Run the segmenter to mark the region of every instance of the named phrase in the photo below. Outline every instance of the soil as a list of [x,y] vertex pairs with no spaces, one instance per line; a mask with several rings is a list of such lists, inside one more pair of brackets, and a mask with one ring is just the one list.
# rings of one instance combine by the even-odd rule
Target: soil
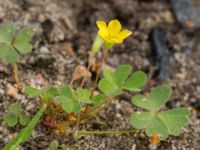
[[[190,125],[182,131],[181,135],[177,137],[171,137],[157,145],[152,145],[143,132],[127,135],[92,135],[82,136],[79,142],[82,150],[188,150],[200,150],[200,134],[200,78],[199,74],[200,68],[200,56],[199,35],[198,31],[192,31],[182,27],[177,22],[168,0],[74,0],[0,0],[0,21],[3,23],[12,22],[19,28],[27,26],[33,30],[34,34],[33,42],[34,48],[33,52],[21,58],[18,64],[21,82],[22,86],[31,85],[31,86],[42,87],[50,85],[59,86],[69,84],[74,69],[78,64],[87,65],[88,52],[91,47],[92,41],[97,33],[96,20],[103,20],[108,21],[115,18],[119,19],[125,28],[134,31],[134,35],[127,39],[123,44],[116,46],[112,49],[106,62],[106,66],[113,67],[126,63],[132,65],[135,70],[143,70],[151,76],[150,81],[154,85],[163,83],[171,85],[174,91],[171,101],[167,103],[166,108],[172,108],[180,106],[184,106],[189,108],[193,111],[190,117]],[[25,95],[20,91],[17,90],[15,83],[12,77],[12,67],[0,61],[0,149],[16,135],[23,128],[20,126],[9,128],[2,124],[2,117],[10,104],[19,100],[27,114],[34,115],[38,106],[39,101]],[[136,108],[132,106],[130,100],[123,96],[112,102],[112,104],[89,122],[81,126],[82,129],[91,130],[123,130],[130,129],[129,116]],[[165,33],[167,45],[171,53],[170,74],[170,78],[162,81],[156,79],[157,67],[152,50],[149,36],[152,29],[157,27],[161,28]],[[60,137],[53,133],[48,131],[42,126],[39,123],[31,137],[21,147],[22,150],[40,150],[47,149],[50,141],[54,139],[58,139],[60,144],[64,144],[68,147],[76,145],[72,141],[70,137]]]

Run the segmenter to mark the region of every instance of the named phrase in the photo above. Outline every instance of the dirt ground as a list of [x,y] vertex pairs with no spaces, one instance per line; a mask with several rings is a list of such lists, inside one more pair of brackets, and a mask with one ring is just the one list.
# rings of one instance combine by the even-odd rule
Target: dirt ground
[[[181,135],[177,137],[171,137],[157,145],[152,145],[147,137],[141,132],[128,135],[91,135],[83,136],[79,141],[82,150],[177,150],[200,150],[200,78],[199,74],[200,70],[200,43],[198,31],[189,31],[181,26],[176,20],[174,13],[168,0],[0,0],[0,22],[4,23],[9,22],[16,24],[19,28],[25,25],[32,29],[34,33],[33,43],[35,48],[32,53],[20,59],[19,63],[20,79],[23,86],[29,85],[39,87],[43,87],[49,85],[60,86],[69,83],[74,67],[79,64],[87,65],[87,53],[91,47],[92,41],[97,33],[96,20],[103,20],[108,21],[115,18],[121,21],[123,26],[128,29],[134,31],[134,35],[127,39],[123,44],[116,46],[112,49],[106,62],[106,66],[113,67],[126,63],[131,64],[135,70],[142,70],[151,76],[150,82],[156,84],[166,83],[172,86],[174,90],[172,100],[165,105],[168,108],[183,106],[191,108],[192,113],[190,118],[191,122],[188,128],[184,129]],[[19,132],[22,127],[8,128],[2,124],[2,117],[8,106],[15,101],[20,101],[27,114],[31,115],[35,114],[38,101],[25,95],[20,91],[17,91],[12,75],[12,71],[11,67],[1,61],[0,64],[0,150],[13,137]],[[82,129],[93,130],[121,130],[130,129],[129,116],[136,108],[132,106],[130,100],[125,97],[118,97],[110,106],[89,122],[81,126]],[[150,32],[157,27],[161,28],[165,35],[166,41],[170,54],[170,75],[169,79],[161,80],[157,80],[157,73],[156,69],[158,65],[155,60],[155,56],[151,45]],[[47,149],[49,142],[55,138],[59,140],[60,144],[65,144],[69,147],[72,145],[70,137],[60,137],[48,131],[39,124],[36,128],[29,140],[22,145],[22,150],[40,150]],[[71,55],[68,54],[70,49],[73,50]],[[193,0],[198,4],[198,0]]]

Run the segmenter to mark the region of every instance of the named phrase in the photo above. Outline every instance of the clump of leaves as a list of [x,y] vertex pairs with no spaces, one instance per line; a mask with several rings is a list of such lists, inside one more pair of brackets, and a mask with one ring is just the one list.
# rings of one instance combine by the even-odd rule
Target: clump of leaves
[[59,144],[57,140],[52,140],[49,145],[49,150],[59,150],[57,149],[66,150],[67,149],[65,145],[64,144],[60,145]]
[[32,48],[32,46],[30,43],[32,38],[32,34],[31,30],[27,28],[23,28],[16,33],[16,29],[14,25],[12,24],[5,24],[0,27],[0,58],[5,60],[8,63],[14,63],[18,60],[19,56],[31,52]]
[[129,65],[120,65],[114,72],[105,70],[104,73],[104,78],[100,80],[100,81],[98,85],[99,89],[106,95],[113,95],[111,94],[117,95],[122,93],[124,89],[125,90],[132,91],[136,92],[141,91],[142,86],[143,87],[147,80],[147,77],[145,73],[141,71],[137,71],[137,72],[131,74],[132,70],[132,67]]
[[11,127],[16,125],[19,121],[20,124],[25,126],[30,121],[29,117],[23,114],[21,104],[17,102],[12,104],[11,104],[8,109],[9,111],[8,113],[4,114],[3,118],[3,122],[7,125]]
[[84,89],[79,87],[75,92],[70,86],[66,86],[66,87],[61,88],[59,92],[59,96],[55,97],[54,102],[59,105],[59,104],[63,106],[61,107],[68,113],[73,113],[80,112],[82,103],[83,104],[90,104],[93,102],[90,99],[91,93],[92,92],[87,89]]
[[164,85],[162,86],[158,86],[152,89],[149,95],[148,96],[138,95],[134,96],[132,99],[132,103],[137,106],[141,108],[145,109],[145,111],[139,111],[132,113],[131,118],[130,116],[132,126],[137,129],[145,129],[146,134],[149,136],[156,134],[162,139],[160,140],[165,140],[169,135],[173,135],[176,136],[180,134],[181,130],[182,127],[186,127],[189,123],[189,118],[190,112],[188,108],[175,108],[170,110],[164,111],[160,111],[160,108],[168,101],[171,96],[172,92],[172,89],[168,86]]
[[2,149],[5,150],[17,150],[19,149],[19,145],[24,142],[28,139],[32,132],[39,120],[43,113],[46,109],[46,105],[43,105],[33,118],[25,128],[21,130],[19,134],[15,137],[17,138],[15,138]]

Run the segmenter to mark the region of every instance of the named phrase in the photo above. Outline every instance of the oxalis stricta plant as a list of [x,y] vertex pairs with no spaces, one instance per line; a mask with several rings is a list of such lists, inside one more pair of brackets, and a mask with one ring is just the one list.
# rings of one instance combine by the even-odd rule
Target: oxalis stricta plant
[[31,30],[27,28],[23,28],[16,33],[16,29],[14,25],[12,24],[5,24],[0,27],[0,58],[4,60],[6,63],[11,64],[12,64],[13,68],[13,70],[14,78],[19,88],[20,84],[18,76],[17,62],[20,56],[31,52],[32,48],[32,46],[30,43],[30,42],[32,39],[32,34]]
[[[39,97],[41,101],[41,108],[26,128],[21,131],[15,139],[5,146],[4,150],[14,149],[17,147],[29,137],[32,130],[42,116],[41,122],[44,126],[63,136],[69,135],[73,135],[77,141],[80,135],[85,134],[126,134],[133,133],[139,130],[144,130],[146,134],[151,140],[155,144],[161,140],[165,140],[170,135],[176,136],[180,134],[182,127],[186,127],[189,123],[189,117],[190,111],[186,108],[176,108],[168,110],[161,109],[170,98],[172,93],[171,87],[164,85],[152,88],[150,92],[142,90],[147,81],[147,77],[145,73],[141,71],[133,72],[131,65],[126,64],[118,66],[115,71],[103,70],[103,79],[100,79],[101,75],[102,67],[105,61],[110,48],[117,44],[120,44],[125,39],[133,33],[128,30],[121,30],[121,23],[117,20],[112,20],[108,25],[103,21],[97,21],[97,25],[99,29],[97,36],[92,47],[93,52],[96,54],[102,49],[103,55],[100,64],[96,70],[96,78],[92,87],[87,88],[83,88],[87,78],[82,79],[81,84],[78,88],[74,89],[72,84],[57,88],[53,87],[47,87],[39,89],[34,87],[29,86],[24,88],[24,93],[25,93],[33,97]],[[127,91],[134,94],[131,101],[134,106],[140,107],[141,111],[133,112],[130,117],[130,123],[133,127],[132,129],[121,131],[85,131],[79,130],[79,124],[84,123],[87,121],[101,110],[109,106],[112,100],[121,95]],[[49,147],[58,147],[58,143],[54,141]],[[145,95],[135,94],[140,92],[145,93]],[[86,68],[90,69],[91,65]]]

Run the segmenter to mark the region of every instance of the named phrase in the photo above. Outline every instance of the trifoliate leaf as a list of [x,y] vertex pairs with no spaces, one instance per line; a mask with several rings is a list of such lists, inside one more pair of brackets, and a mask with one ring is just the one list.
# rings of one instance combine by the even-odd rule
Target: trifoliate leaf
[[58,148],[59,144],[57,140],[55,140],[51,141],[51,143],[49,145],[49,150],[58,150]]
[[5,24],[1,26],[0,29],[0,44],[1,42],[9,44],[12,42],[14,36],[15,30],[15,28],[13,24]]
[[118,67],[117,68],[115,72],[115,76],[117,83],[118,86],[121,86],[123,82],[127,79],[130,74],[132,70],[132,67],[129,65],[128,65],[124,64],[126,65],[121,65]]
[[9,109],[10,112],[16,116],[19,116],[21,111],[21,104],[17,102],[12,104],[11,104],[8,109]]
[[14,45],[17,50],[22,54],[25,54],[31,52],[32,48],[32,45],[30,44],[32,37],[32,33],[30,29],[24,28],[20,30],[16,37],[14,41]]
[[24,88],[23,91],[25,94],[35,97],[40,96],[42,92],[42,90],[29,86],[28,86]]
[[11,63],[11,64],[16,62],[18,60],[19,56],[18,54],[13,47],[8,44],[1,44],[0,47],[0,58],[3,58],[7,63]]
[[163,85],[165,86],[158,86],[154,88],[152,88],[152,89],[149,96],[137,95],[132,98],[132,103],[137,106],[143,108],[144,108],[151,111],[156,111],[160,109],[160,107],[168,101],[172,93],[172,91],[171,87],[167,86]]
[[31,119],[27,116],[23,114],[20,114],[19,119],[20,124],[24,126],[28,124],[30,120]]
[[103,44],[104,42],[104,41],[97,33],[97,36],[96,36],[94,41],[92,45],[92,51],[95,53],[97,53]]
[[129,77],[122,87],[124,89],[132,91],[140,91],[142,87],[143,87],[147,80],[147,77],[145,73],[141,71],[138,71],[134,73],[130,76],[132,77]]
[[186,127],[189,123],[188,114],[189,116],[190,112],[187,108],[177,108],[167,111],[152,113],[154,112],[136,112],[132,113],[131,118],[131,125],[137,129],[145,129],[146,134],[149,136],[153,135],[154,134],[158,134],[162,140],[166,139],[169,135],[174,135],[176,136],[181,133],[180,132],[182,127]]
[[11,126],[11,127],[16,125],[18,121],[18,117],[17,117],[13,114],[5,114],[3,117],[3,121],[6,125]]
[[90,100],[91,92],[89,90],[81,88],[78,88],[76,92],[78,101],[82,103],[86,103],[89,104],[93,102]]

